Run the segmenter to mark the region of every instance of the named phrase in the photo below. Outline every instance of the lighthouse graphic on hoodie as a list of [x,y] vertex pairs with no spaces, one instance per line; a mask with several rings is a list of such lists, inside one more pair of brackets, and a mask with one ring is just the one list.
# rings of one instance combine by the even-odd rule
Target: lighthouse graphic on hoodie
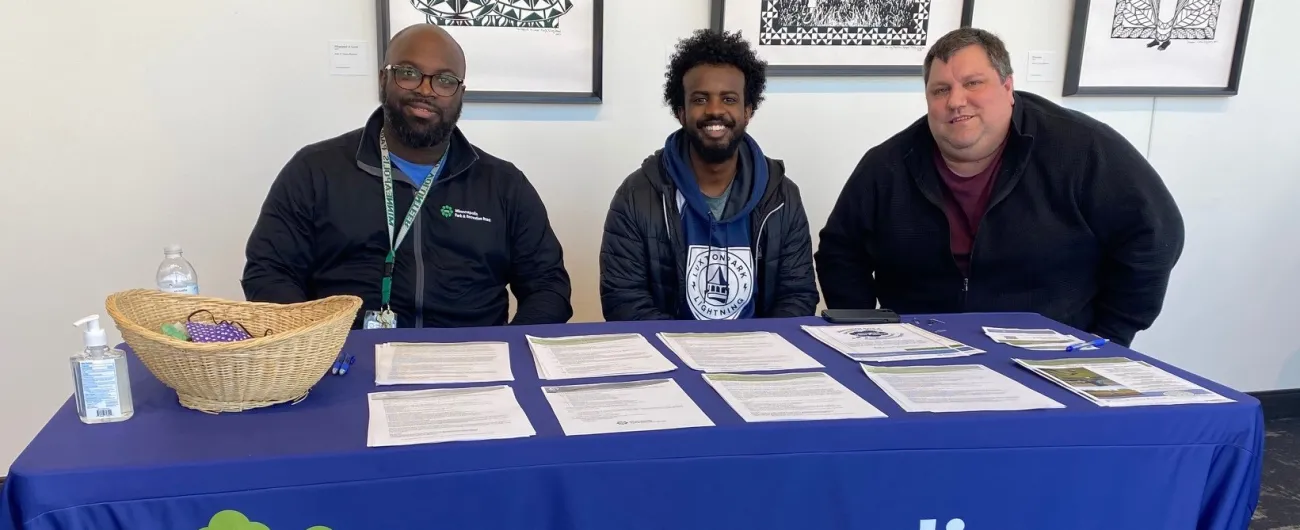
[[[758,146],[748,135],[744,135],[738,173],[731,187],[731,194],[748,190],[749,196],[740,208],[730,208],[725,219],[715,218],[697,182],[687,156],[687,146],[678,132],[670,135],[663,151],[664,168],[677,187],[676,200],[681,216],[681,230],[687,246],[683,303],[696,320],[713,320],[750,318],[754,315],[755,269],[750,217],[766,190],[768,175],[766,160]],[[728,199],[729,205],[738,202]]]

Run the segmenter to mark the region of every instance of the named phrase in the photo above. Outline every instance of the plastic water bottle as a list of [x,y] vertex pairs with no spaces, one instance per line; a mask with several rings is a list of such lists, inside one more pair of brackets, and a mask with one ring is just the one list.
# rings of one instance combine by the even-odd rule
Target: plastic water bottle
[[192,265],[183,256],[183,252],[180,245],[172,244],[165,247],[164,251],[165,257],[158,269],[156,276],[157,284],[160,290],[166,292],[196,295],[199,294],[198,276]]

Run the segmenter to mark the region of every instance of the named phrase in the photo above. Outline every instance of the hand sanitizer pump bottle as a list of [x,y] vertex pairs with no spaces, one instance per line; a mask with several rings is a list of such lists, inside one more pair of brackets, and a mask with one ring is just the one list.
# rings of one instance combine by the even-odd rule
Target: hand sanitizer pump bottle
[[124,421],[132,417],[134,412],[126,355],[124,351],[108,347],[105,332],[100,326],[98,315],[91,315],[73,324],[83,328],[85,351],[70,358],[74,381],[78,415],[82,422],[92,424]]

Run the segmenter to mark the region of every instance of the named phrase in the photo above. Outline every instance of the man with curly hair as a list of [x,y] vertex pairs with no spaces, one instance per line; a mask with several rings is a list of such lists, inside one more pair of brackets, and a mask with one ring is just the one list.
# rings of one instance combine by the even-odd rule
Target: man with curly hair
[[745,318],[806,316],[813,314],[818,298],[812,266],[810,231],[797,186],[785,176],[784,162],[766,157],[755,140],[744,131],[752,115],[763,100],[766,65],[740,35],[702,29],[679,43],[666,76],[664,98],[681,126],[623,182],[613,197],[605,224],[600,258],[601,296],[604,319],[611,321],[666,319],[716,320]]

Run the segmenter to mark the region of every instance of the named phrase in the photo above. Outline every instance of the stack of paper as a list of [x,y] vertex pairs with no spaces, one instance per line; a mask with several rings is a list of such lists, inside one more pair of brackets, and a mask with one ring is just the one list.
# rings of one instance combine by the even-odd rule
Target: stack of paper
[[509,357],[509,348],[506,342],[472,342],[468,343],[383,343],[375,346],[376,385],[465,383],[509,381],[513,380]]
[[672,371],[678,368],[662,354],[642,335],[635,333],[623,334],[597,335],[551,338],[527,337],[535,362],[539,377],[546,380],[660,373]]
[[820,372],[778,374],[703,374],[705,381],[747,422],[846,419],[859,418],[880,418],[886,415],[827,374]]
[[1061,404],[983,365],[912,366],[904,367],[878,367],[861,365],[868,376],[907,412],[936,412],[998,411],[1064,408]]
[[1224,403],[1233,401],[1167,372],[1148,363],[1124,358],[1094,358],[1088,359],[1027,360],[1015,359],[1017,363],[1100,406],[1111,407],[1205,403]]
[[741,332],[737,333],[660,333],[656,335],[690,368],[706,372],[743,372],[823,368],[821,364],[796,347],[778,334],[766,332]]
[[1073,344],[1075,351],[1097,349],[1096,347],[1085,343],[1087,342],[1073,335],[1066,335],[1050,329],[1022,329],[989,327],[985,326],[983,329],[987,336],[996,342],[1033,350],[1046,351],[1064,351]]
[[882,324],[829,326],[801,326],[804,330],[824,343],[852,359],[861,362],[877,362],[960,357],[983,353],[984,351],[947,338],[909,324],[899,323]]
[[553,410],[566,436],[713,426],[713,422],[699,408],[673,379],[657,379],[645,381],[542,387],[543,394]]
[[368,395],[369,411],[368,447],[373,447],[461,441],[529,437],[536,434],[510,387],[503,386],[372,393]]

